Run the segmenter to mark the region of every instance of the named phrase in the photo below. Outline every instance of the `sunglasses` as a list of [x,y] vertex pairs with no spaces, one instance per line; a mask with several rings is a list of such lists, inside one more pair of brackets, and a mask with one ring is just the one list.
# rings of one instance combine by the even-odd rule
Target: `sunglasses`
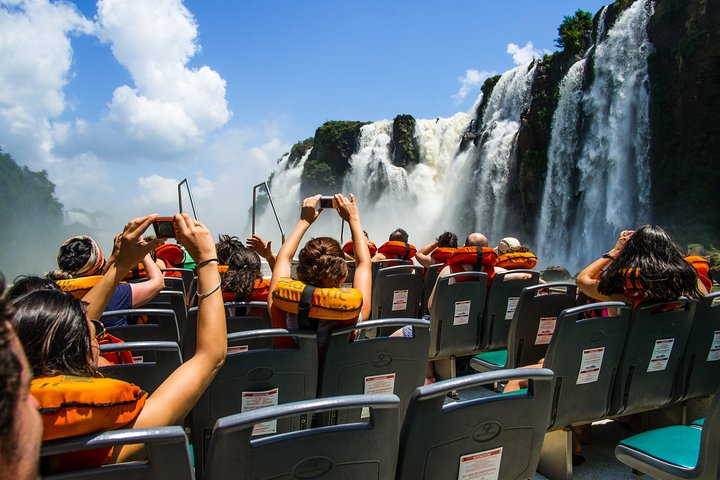
[[96,320],[90,320],[90,321],[93,325],[95,329],[95,338],[99,340],[106,336],[107,332],[105,327],[100,321]]

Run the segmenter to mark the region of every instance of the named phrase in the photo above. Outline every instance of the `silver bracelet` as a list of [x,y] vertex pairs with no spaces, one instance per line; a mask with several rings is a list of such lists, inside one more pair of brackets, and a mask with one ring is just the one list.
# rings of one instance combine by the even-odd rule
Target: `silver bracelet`
[[221,286],[221,282],[218,282],[218,283],[214,288],[209,291],[205,293],[197,293],[197,298],[201,299],[205,298],[219,290]]

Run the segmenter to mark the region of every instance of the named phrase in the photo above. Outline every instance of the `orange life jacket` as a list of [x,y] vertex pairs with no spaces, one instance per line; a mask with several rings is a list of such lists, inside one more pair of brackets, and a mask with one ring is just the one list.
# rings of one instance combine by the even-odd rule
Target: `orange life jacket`
[[[494,249],[487,247],[468,246],[459,248],[450,256],[446,263],[450,268],[453,274],[467,271],[463,265],[468,265],[472,267],[472,271],[486,272],[488,284],[491,283],[495,275],[494,267],[497,259],[497,254]],[[467,281],[474,280],[472,276],[458,276],[455,281]]]
[[[349,240],[343,245],[342,250],[345,253],[351,256],[354,256],[354,244],[352,240]],[[368,241],[367,243],[371,258],[377,253],[377,249],[376,245],[372,242]]]
[[693,265],[698,274],[700,280],[705,287],[710,293],[712,290],[712,280],[708,277],[709,271],[709,264],[708,260],[703,257],[699,256],[688,256],[684,259]]
[[452,247],[437,247],[432,251],[430,255],[434,263],[440,263],[444,264],[457,249]]
[[[255,281],[254,285],[254,289],[250,299],[246,301],[262,301],[266,303],[269,293],[270,280],[265,279],[260,279]],[[237,298],[236,292],[222,292],[223,300],[225,302],[245,301]]]
[[37,399],[43,423],[43,441],[120,428],[133,421],[141,411],[148,396],[147,392],[132,384],[111,378],[96,378],[58,375],[51,377],[41,377],[31,380],[30,392]]
[[537,257],[531,252],[515,252],[513,253],[506,253],[499,255],[495,266],[507,269],[507,270],[520,269],[533,269],[537,264]]
[[72,295],[77,298],[82,299],[88,291],[94,287],[103,277],[102,275],[94,275],[90,276],[55,281],[61,290]]
[[[130,364],[134,363],[133,357],[131,352],[127,350],[101,353],[102,357],[111,363],[116,365],[121,364]],[[124,343],[124,341],[117,337],[109,333],[106,332],[101,338],[98,338],[98,345],[111,344]]]
[[390,241],[386,242],[378,248],[378,252],[384,255],[389,259],[397,259],[408,260],[413,258],[417,252],[416,247],[408,243],[397,241]]

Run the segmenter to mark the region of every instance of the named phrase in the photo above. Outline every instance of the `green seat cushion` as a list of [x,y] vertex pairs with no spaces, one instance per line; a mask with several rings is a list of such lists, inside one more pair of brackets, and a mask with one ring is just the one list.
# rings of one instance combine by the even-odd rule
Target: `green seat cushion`
[[528,388],[522,388],[520,389],[515,391],[509,392],[503,392],[504,395],[515,395],[513,394],[520,395],[527,395],[528,391]]
[[701,418],[696,420],[692,422],[691,421],[691,425],[700,426],[704,426],[704,422],[705,418]]
[[622,440],[620,444],[639,451],[668,463],[687,468],[696,468],[700,450],[700,440],[702,433],[700,429],[684,426],[670,426],[641,433]]
[[484,362],[492,364],[501,367],[505,366],[507,362],[507,350],[498,350],[496,351],[486,352],[479,354],[473,357]]

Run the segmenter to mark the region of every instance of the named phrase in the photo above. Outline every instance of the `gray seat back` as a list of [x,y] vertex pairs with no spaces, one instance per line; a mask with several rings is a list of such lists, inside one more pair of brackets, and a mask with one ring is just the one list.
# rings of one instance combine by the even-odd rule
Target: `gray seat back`
[[683,400],[713,394],[720,384],[720,292],[716,292],[705,297],[698,302],[695,313],[691,331],[678,374],[678,389],[677,400]]
[[170,478],[174,480],[191,480],[195,478],[191,462],[187,438],[181,426],[170,426],[146,429],[116,430],[46,442],[42,446],[41,457],[46,457],[99,448],[106,448],[121,445],[144,444],[148,455],[147,461],[114,464],[53,475],[43,475],[44,479],[58,480],[73,479],[126,480],[152,480],[162,478]]
[[[227,302],[225,305],[227,334],[231,333],[262,329],[267,329],[272,327],[270,318],[267,312],[267,302]],[[196,350],[197,334],[197,321],[198,307],[193,307],[188,310],[188,319],[182,347],[183,357],[185,361],[194,356]],[[270,348],[272,344],[272,338],[249,339],[246,344],[249,349],[266,348]],[[255,315],[259,311],[263,311],[263,315]]]
[[384,260],[379,260],[371,263],[371,271],[373,283],[373,289],[375,286],[375,282],[377,274],[380,269],[387,268],[392,266],[409,265],[413,264],[412,260],[392,259],[388,259]]
[[571,283],[547,283],[524,288],[520,296],[510,327],[508,335],[508,352],[506,368],[515,368],[536,363],[545,356],[560,314],[564,310],[575,306],[576,298],[576,285]]
[[401,265],[379,269],[373,284],[371,319],[396,318],[418,318],[423,279],[422,275],[423,267],[411,265]]
[[433,290],[440,272],[445,264],[433,264],[426,268],[425,269],[424,274],[422,298],[421,303],[421,315],[429,314],[428,301]]
[[105,376],[122,380],[136,385],[151,394],[181,365],[182,361],[179,346],[174,342],[157,342],[148,341],[144,342],[128,342],[112,344],[105,344],[100,346],[100,353],[127,351],[132,353],[135,363],[105,366],[98,368]]
[[[228,334],[228,348],[244,346],[251,339],[270,338],[276,341],[295,339],[297,347],[285,348],[277,347],[273,348],[230,352],[227,356],[223,366],[191,411],[191,425],[196,467],[202,470],[213,426],[219,418],[273,403],[280,404],[315,398],[317,388],[318,366],[318,356],[315,331],[291,331],[284,329],[266,329]],[[284,432],[298,429],[308,422],[308,418],[293,417],[281,420],[267,430]]]
[[[487,274],[483,272],[468,271],[449,275],[438,279],[430,315],[430,338],[429,359],[440,359],[473,354],[478,350],[480,332],[482,327],[481,323],[487,292]],[[458,277],[474,277],[475,281],[457,281]]]
[[[480,350],[489,350],[506,349],[510,323],[522,290],[526,287],[537,285],[539,281],[539,272],[532,270],[515,270],[496,274],[489,288],[483,317],[480,344]],[[532,276],[528,279],[505,280],[506,276],[515,273],[527,273]]]
[[549,427],[552,430],[580,423],[587,423],[604,418],[609,412],[613,384],[624,346],[630,319],[630,307],[622,302],[604,302],[567,309],[561,312],[552,340],[548,348],[543,366],[552,370],[555,374],[552,384],[553,399]]
[[[318,387],[318,397],[330,397],[340,395],[379,393],[393,393],[401,399],[400,418],[404,414],[404,410],[414,389],[423,384],[427,365],[427,355],[429,339],[429,322],[425,320],[411,319],[385,319],[364,322],[354,326],[333,331],[328,339],[326,354],[321,366]],[[362,335],[363,331],[380,328],[396,330],[406,325],[413,326],[414,337],[378,337],[352,341],[354,333]],[[329,423],[346,423],[350,420],[358,420],[363,412],[346,410],[330,417]]]
[[636,308],[631,317],[630,325],[614,388],[611,411],[612,415],[629,414],[661,407],[667,405],[671,401],[678,366],[688,339],[697,302],[685,299],[672,302],[653,303]]
[[165,286],[164,286],[163,290],[175,291],[183,293],[185,296],[185,287],[182,278],[176,277],[165,277],[164,282]]
[[[402,427],[396,480],[443,479],[462,478],[480,463],[491,469],[486,478],[513,479],[525,479],[534,478],[546,429],[551,398],[550,384],[553,374],[549,369],[516,369],[476,374],[443,381],[418,388],[414,393]],[[528,391],[502,395],[480,387],[513,379],[529,379]],[[460,401],[449,400],[448,394],[457,391]]]
[[178,326],[180,334],[180,342],[182,342],[187,322],[187,308],[185,299],[185,295],[181,292],[167,290],[163,290],[154,297],[154,298],[142,307],[147,308],[169,309],[174,311],[176,316]]
[[[193,269],[185,268],[167,268],[162,270],[163,273],[168,272],[180,272],[182,281],[184,286],[183,290],[186,295],[190,292],[190,287],[195,277],[195,273]],[[168,278],[178,278],[176,277],[165,277]]]
[[[206,470],[207,478],[252,480],[290,478],[321,478],[350,480],[393,479],[397,458],[399,425],[398,418],[399,399],[394,395],[352,395],[299,402],[231,416],[218,420],[213,431]],[[253,439],[251,434],[256,424],[289,417],[308,416],[328,411],[350,408],[357,409],[364,407],[370,408],[370,420],[366,422],[333,426],[293,432],[268,438]]]
[[178,325],[174,311],[168,309],[150,308],[138,308],[125,310],[107,311],[102,314],[101,319],[108,316],[142,316],[146,318],[147,323],[141,324],[129,324],[124,326],[112,327],[107,327],[107,332],[123,340],[135,342],[140,341],[167,341],[179,344],[180,338]]

